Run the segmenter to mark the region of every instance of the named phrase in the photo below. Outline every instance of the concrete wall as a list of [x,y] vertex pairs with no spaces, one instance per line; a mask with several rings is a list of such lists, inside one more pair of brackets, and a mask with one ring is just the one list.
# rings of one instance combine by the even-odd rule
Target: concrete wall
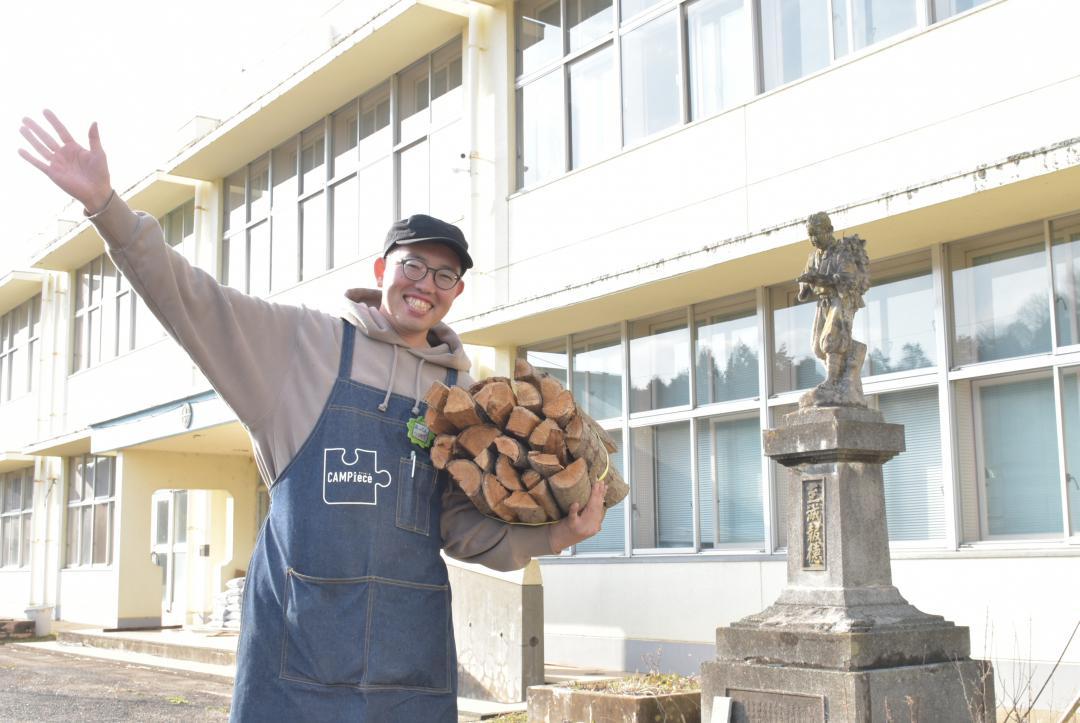
[[[60,570],[57,598],[56,613],[58,618],[67,621],[103,627],[116,627],[118,618],[119,591],[117,586],[118,572],[115,565],[108,568],[81,569],[77,568]],[[160,591],[159,585],[156,590]]]
[[10,618],[21,619],[25,617],[24,612],[31,598],[31,573],[29,568],[23,569],[0,570],[0,618]]

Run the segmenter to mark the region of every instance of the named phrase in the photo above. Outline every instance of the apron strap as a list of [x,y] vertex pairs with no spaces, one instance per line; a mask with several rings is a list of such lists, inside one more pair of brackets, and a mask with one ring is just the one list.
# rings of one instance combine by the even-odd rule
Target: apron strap
[[457,382],[458,370],[453,368],[448,368],[445,378],[445,382],[446,386],[451,387],[455,386]]
[[342,319],[344,326],[340,360],[338,374],[338,379],[347,380],[351,378],[351,373],[353,352],[355,336],[355,327],[346,320]]

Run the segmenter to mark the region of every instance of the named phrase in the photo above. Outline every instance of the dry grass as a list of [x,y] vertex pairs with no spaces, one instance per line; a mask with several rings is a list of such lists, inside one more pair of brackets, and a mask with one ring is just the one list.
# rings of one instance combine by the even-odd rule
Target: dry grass
[[566,686],[576,690],[585,690],[624,695],[639,695],[643,696],[700,691],[700,681],[694,676],[652,672],[647,674],[634,675],[616,679],[597,681],[577,681],[570,683]]

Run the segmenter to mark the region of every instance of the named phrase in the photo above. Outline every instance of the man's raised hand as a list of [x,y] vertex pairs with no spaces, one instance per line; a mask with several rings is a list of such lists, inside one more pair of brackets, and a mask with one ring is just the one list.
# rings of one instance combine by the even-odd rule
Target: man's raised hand
[[80,146],[52,111],[46,110],[42,114],[56,132],[56,138],[30,118],[24,117],[20,132],[34,150],[36,155],[23,147],[19,149],[20,156],[40,170],[61,189],[81,203],[91,213],[101,210],[110,198],[112,191],[106,156],[101,144],[97,124],[93,122],[89,131],[89,149]]

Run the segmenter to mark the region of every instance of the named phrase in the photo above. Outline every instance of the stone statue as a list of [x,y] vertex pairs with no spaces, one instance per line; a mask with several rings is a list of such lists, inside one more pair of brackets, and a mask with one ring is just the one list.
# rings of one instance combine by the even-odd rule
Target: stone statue
[[852,339],[853,319],[857,310],[864,306],[863,295],[870,286],[869,263],[864,240],[856,235],[835,239],[829,214],[819,212],[808,217],[807,228],[814,250],[809,256],[805,270],[798,278],[798,301],[805,301],[817,296],[818,304],[814,323],[813,348],[816,356],[824,361],[827,371],[826,380],[802,396],[799,408],[833,406],[866,406],[861,383],[861,367],[865,358],[867,346]]

